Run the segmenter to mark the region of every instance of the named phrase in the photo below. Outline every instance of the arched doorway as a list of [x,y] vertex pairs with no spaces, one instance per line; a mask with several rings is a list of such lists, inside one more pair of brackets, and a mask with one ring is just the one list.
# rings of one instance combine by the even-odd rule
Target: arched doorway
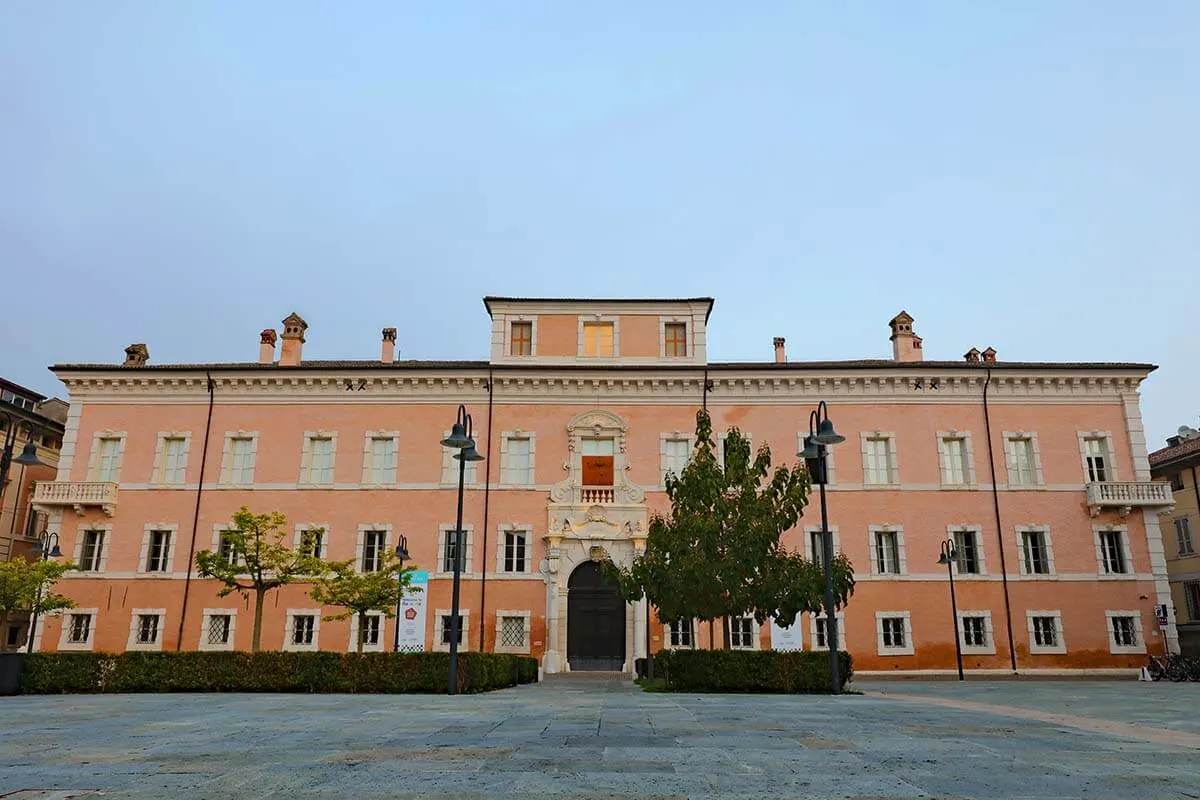
[[606,580],[598,563],[589,561],[579,565],[571,574],[568,581],[567,658],[571,670],[598,670],[619,671],[623,668],[625,659],[625,625],[626,607],[615,585]]

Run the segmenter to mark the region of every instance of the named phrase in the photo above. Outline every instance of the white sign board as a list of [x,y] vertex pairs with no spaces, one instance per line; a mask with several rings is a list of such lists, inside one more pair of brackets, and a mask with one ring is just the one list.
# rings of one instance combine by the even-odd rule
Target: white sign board
[[771,640],[771,649],[779,651],[791,651],[802,650],[801,620],[799,615],[789,628],[780,628],[773,617],[770,622]]
[[425,650],[426,611],[428,592],[428,571],[419,570],[414,572],[410,584],[412,588],[421,590],[407,592],[401,601],[400,612],[397,622],[399,633],[398,638],[399,652],[421,652]]

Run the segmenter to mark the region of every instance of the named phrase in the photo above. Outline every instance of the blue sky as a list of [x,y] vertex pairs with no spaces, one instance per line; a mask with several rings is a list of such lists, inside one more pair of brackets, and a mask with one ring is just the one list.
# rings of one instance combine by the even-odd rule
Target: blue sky
[[903,307],[913,314],[929,358],[957,358],[971,346],[994,346],[1011,360],[1138,360],[1162,365],[1144,387],[1143,409],[1152,448],[1180,424],[1200,425],[1196,300],[1200,292],[1200,5],[1194,2],[812,3],[566,3],[68,2],[0,0],[0,258],[10,313],[0,320],[0,374],[50,394],[63,390],[45,366],[58,362],[119,360],[125,344],[145,340],[155,361],[254,360],[258,333],[296,309],[309,321],[308,357],[375,357],[380,327],[397,326],[402,357],[484,358],[488,350],[483,295],[716,296],[709,355],[716,360],[771,358],[771,336],[785,335],[791,359],[887,356],[887,320]]

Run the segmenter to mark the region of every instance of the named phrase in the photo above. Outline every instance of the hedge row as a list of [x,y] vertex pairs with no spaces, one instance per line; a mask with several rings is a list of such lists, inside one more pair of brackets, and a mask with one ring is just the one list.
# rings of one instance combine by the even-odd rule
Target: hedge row
[[[261,652],[131,652],[121,654],[99,653],[37,653],[25,655],[20,690],[24,694],[73,693],[198,692],[406,693],[445,693],[450,659],[447,653],[405,653]],[[459,653],[457,682],[459,693],[481,692],[537,681],[538,667],[534,658],[506,654]]]
[[[704,650],[666,650],[655,655],[655,676],[665,678],[669,690],[705,692],[820,693],[829,693],[829,658],[827,651],[780,652],[776,651]],[[842,689],[852,676],[852,660],[849,653],[840,651],[839,658]]]

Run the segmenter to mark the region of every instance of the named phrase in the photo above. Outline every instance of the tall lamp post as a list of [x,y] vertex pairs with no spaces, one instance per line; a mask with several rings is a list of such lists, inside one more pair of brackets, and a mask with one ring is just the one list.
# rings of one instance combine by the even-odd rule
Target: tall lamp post
[[[50,558],[58,558],[62,556],[59,544],[59,535],[53,532],[43,531],[37,544],[31,549],[31,553],[37,556],[44,561]],[[26,653],[32,653],[37,623],[37,612],[31,616],[30,627],[26,647]],[[41,585],[39,583],[34,608],[40,603]]]
[[964,681],[964,673],[955,594],[953,564],[957,557],[953,540],[947,539],[941,545],[941,553],[937,563],[947,567],[949,581],[952,617],[952,629],[954,633],[955,648],[958,677],[960,681]]
[[456,525],[454,532],[454,552],[452,594],[450,652],[448,683],[448,695],[456,694],[458,645],[462,634],[460,611],[460,583],[463,557],[462,534],[463,507],[466,463],[481,461],[485,458],[477,452],[472,434],[472,418],[461,404],[450,435],[441,442],[443,446],[460,451],[452,456],[459,461],[459,476]]
[[397,573],[397,579],[399,586],[397,597],[395,614],[396,618],[394,640],[394,652],[399,652],[400,646],[400,631],[401,609],[403,597],[403,572],[404,562],[410,558],[407,549],[407,539],[405,535],[401,534],[395,550],[395,554],[399,562],[399,569]]
[[827,447],[844,442],[846,438],[836,432],[829,417],[826,403],[822,400],[816,409],[810,413],[810,433],[804,440],[804,449],[797,455],[804,459],[813,482],[819,486],[821,517],[822,557],[824,576],[824,602],[826,613],[826,642],[829,653],[830,691],[835,695],[841,692],[837,627],[832,575],[833,545],[828,523],[826,494],[827,474]]

